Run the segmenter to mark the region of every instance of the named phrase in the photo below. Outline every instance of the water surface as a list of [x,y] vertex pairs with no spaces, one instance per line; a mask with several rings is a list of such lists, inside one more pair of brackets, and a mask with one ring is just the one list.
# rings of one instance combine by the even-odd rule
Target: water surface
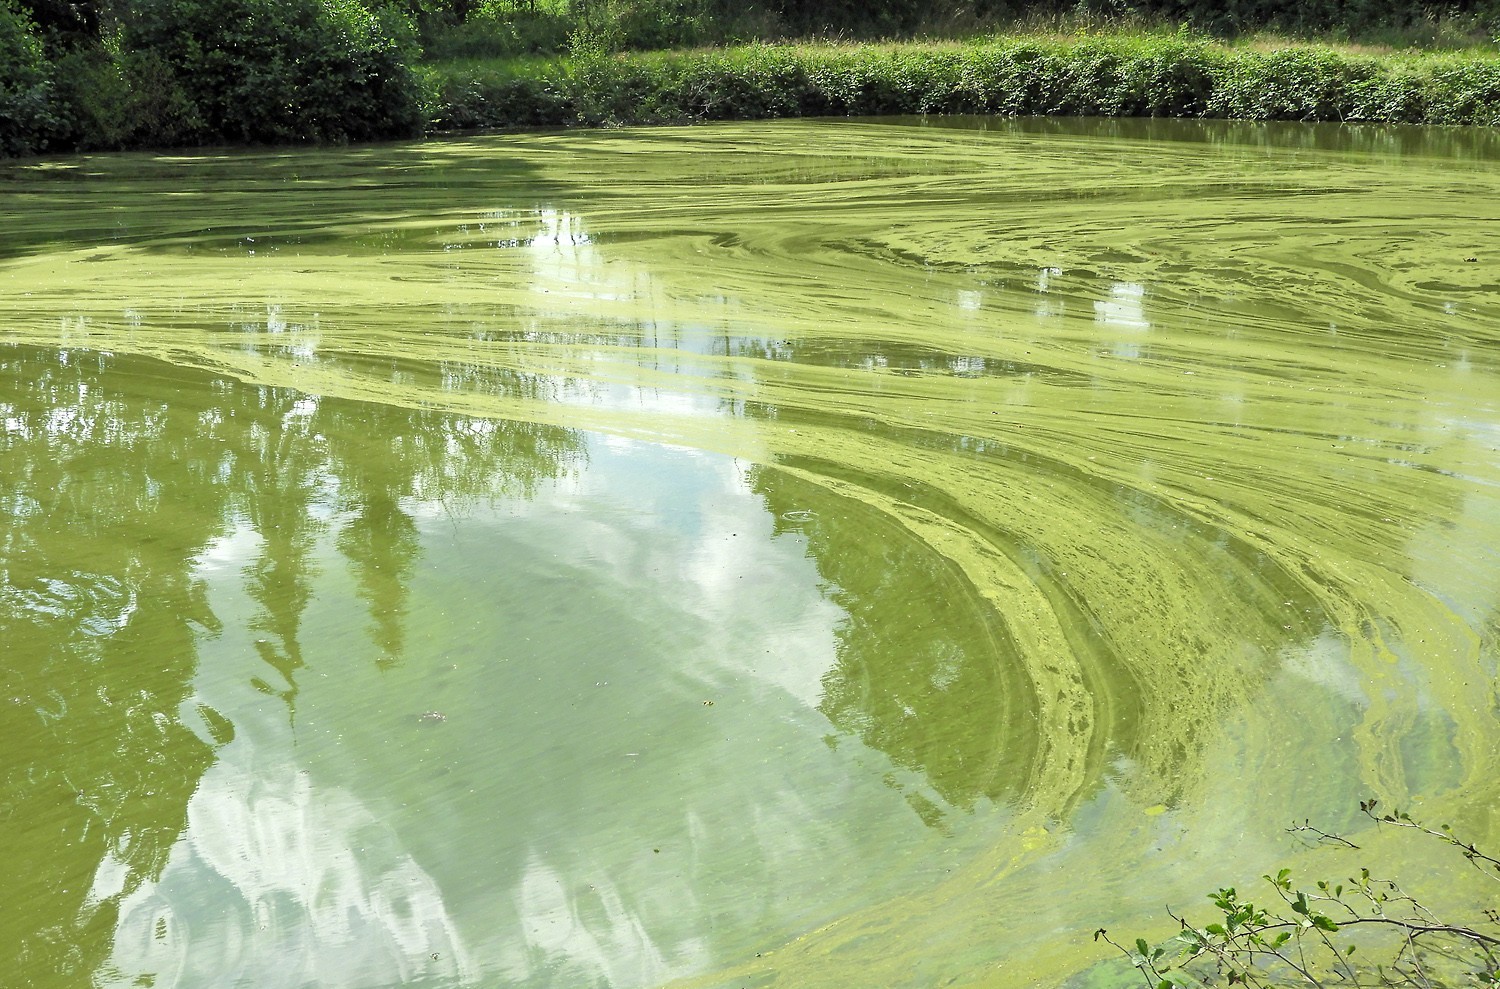
[[104,156],[8,165],[0,174],[0,474],[7,524],[0,547],[2,887],[27,908],[0,913],[0,964],[33,986],[1014,986],[1096,978],[1095,927],[1164,933],[1162,907],[1279,867],[1354,869],[1281,833],[1294,819],[1345,830],[1462,908],[1475,899],[1437,851],[1361,830],[1356,801],[1374,795],[1485,839],[1495,829],[1500,581],[1500,255],[1494,239],[1500,172],[1486,139],[1457,131],[1123,122],[786,121],[680,129],[490,137],[337,151]]

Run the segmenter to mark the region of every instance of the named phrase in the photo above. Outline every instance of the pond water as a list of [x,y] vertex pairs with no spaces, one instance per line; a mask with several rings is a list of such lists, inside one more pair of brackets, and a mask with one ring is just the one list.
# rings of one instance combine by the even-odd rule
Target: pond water
[[[1173,926],[1161,909],[1278,868],[1381,866],[1460,908],[1481,898],[1440,850],[1368,826],[1356,804],[1370,795],[1493,840],[1500,775],[1500,155],[1489,136],[1461,131],[1143,122],[892,119],[485,137],[344,150],[81,157],[0,167],[0,492],[6,520],[0,547],[0,966],[21,986],[493,987],[1084,985],[1118,978],[1093,929],[1160,935]],[[1357,837],[1372,859],[1337,858],[1283,833],[1303,819]]]

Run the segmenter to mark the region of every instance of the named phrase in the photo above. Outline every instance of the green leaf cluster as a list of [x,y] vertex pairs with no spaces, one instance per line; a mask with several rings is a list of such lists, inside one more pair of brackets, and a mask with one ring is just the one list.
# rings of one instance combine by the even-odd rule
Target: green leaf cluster
[[84,3],[97,34],[37,25],[21,0],[0,0],[0,155],[32,154],[55,149],[238,143],[288,143],[342,141],[417,135],[423,130],[426,92],[412,67],[420,53],[412,20],[395,7],[370,7],[362,0],[119,0],[106,8]]
[[66,129],[66,123],[55,99],[54,66],[49,59],[30,19],[14,0],[0,0],[0,156],[34,153],[48,148]]
[[[1500,914],[1490,909],[1476,923],[1447,923],[1391,880],[1374,879],[1365,867],[1345,882],[1316,881],[1310,890],[1295,883],[1288,868],[1262,878],[1275,893],[1274,906],[1263,907],[1242,898],[1233,886],[1207,894],[1220,916],[1201,926],[1168,911],[1180,929],[1166,944],[1154,947],[1144,938],[1135,939],[1133,950],[1112,940],[1104,928],[1095,932],[1094,940],[1108,942],[1125,957],[1149,989],[1209,986],[1222,983],[1260,987],[1349,985],[1433,989],[1446,986],[1500,985]],[[1400,811],[1378,817],[1373,800],[1361,803],[1361,810],[1379,825],[1391,824],[1440,838],[1462,850],[1469,862],[1488,876],[1500,861],[1453,837],[1448,828],[1428,829]],[[1351,841],[1304,824],[1288,830],[1313,834],[1320,841],[1358,849]]]
[[166,143],[291,143],[415,135],[421,127],[421,90],[409,66],[411,27],[395,11],[372,11],[359,0],[135,0],[120,21],[118,42],[126,89],[159,91],[158,103],[170,117],[155,120],[157,140]]

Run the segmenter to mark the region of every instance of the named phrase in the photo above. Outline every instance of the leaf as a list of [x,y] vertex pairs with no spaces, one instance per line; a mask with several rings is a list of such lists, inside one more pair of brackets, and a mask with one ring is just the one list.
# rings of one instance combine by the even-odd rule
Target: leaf
[[1313,925],[1319,929],[1330,932],[1335,932],[1339,930],[1339,925],[1326,915],[1316,914],[1311,917]]
[[1138,953],[1143,956],[1149,956],[1151,948],[1144,938],[1138,938],[1135,943]]
[[1204,930],[1209,934],[1219,936],[1225,936],[1227,932],[1224,926],[1216,923],[1205,926]]

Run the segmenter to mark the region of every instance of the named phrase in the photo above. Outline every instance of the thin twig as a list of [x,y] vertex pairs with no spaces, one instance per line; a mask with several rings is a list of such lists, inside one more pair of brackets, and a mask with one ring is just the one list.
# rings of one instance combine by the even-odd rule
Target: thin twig
[[1310,824],[1310,820],[1306,820],[1300,825],[1293,825],[1286,829],[1287,833],[1297,834],[1303,832],[1310,832],[1317,836],[1318,842],[1336,843],[1356,850],[1361,847],[1339,835],[1326,832]]

